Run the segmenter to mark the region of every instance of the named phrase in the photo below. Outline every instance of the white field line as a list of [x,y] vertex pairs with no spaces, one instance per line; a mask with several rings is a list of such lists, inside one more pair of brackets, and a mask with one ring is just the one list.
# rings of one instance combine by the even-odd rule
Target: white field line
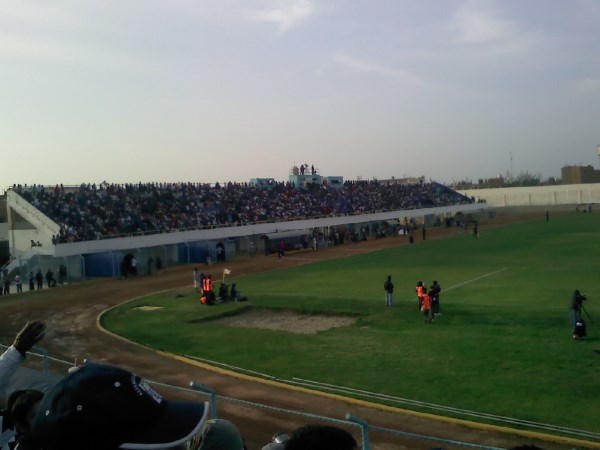
[[[472,283],[487,277],[492,276],[503,271],[507,269],[506,267],[480,276],[460,283],[447,288],[444,288],[444,292]],[[280,292],[277,296],[286,297],[300,298],[306,296],[306,294],[301,292]],[[327,299],[333,297],[330,295],[324,295],[310,294],[310,297]],[[364,297],[346,297],[345,295],[344,299],[355,300],[364,300]],[[271,292],[256,291],[255,294],[258,295],[262,295],[271,294]],[[413,302],[414,302],[417,297],[407,300]]]
[[345,394],[362,396],[372,400],[385,400],[397,403],[418,406],[435,410],[439,412],[443,411],[447,412],[456,413],[465,416],[469,416],[481,418],[507,423],[514,425],[522,425],[539,429],[546,430],[574,435],[581,437],[597,439],[600,438],[600,433],[588,431],[531,421],[518,419],[504,416],[452,407],[425,402],[368,391],[310,380],[295,377],[289,382],[297,385]]
[[501,272],[507,269],[506,267],[480,276],[463,282],[450,287],[445,289],[445,291],[451,290],[462,286],[479,280],[496,274]]

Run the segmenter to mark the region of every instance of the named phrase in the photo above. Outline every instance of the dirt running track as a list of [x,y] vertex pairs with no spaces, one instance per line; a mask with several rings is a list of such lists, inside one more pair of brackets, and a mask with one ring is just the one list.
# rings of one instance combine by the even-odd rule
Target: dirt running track
[[[473,426],[385,410],[366,403],[362,404],[338,398],[329,398],[313,393],[290,390],[284,387],[236,377],[176,360],[114,337],[98,328],[96,321],[99,314],[109,307],[152,292],[191,286],[192,278],[191,265],[166,270],[155,276],[124,280],[97,280],[54,289],[0,297],[0,342],[9,345],[15,334],[27,320],[39,319],[48,322],[48,331],[42,345],[51,355],[64,360],[86,357],[94,361],[122,366],[148,379],[183,387],[193,380],[215,388],[219,395],[340,419],[347,413],[366,419],[369,424],[459,441],[494,447],[507,448],[520,444],[533,444],[546,449],[584,448],[582,444],[574,445],[565,442],[551,442],[492,428],[485,429]],[[287,415],[264,409],[258,410],[248,407],[220,401],[218,405],[219,416],[233,421],[243,433],[249,450],[260,450],[276,431],[289,432],[307,422],[306,418]],[[348,244],[320,251],[300,252],[280,262],[274,257],[239,258],[226,264],[236,276],[302,263],[301,255],[314,260],[341,257],[357,251],[369,251],[397,245],[407,245],[406,238],[395,237],[354,244]],[[447,449],[459,447],[427,441],[400,439],[388,434],[372,432],[370,436],[372,449],[427,449],[440,446]],[[483,235],[486,229],[511,221],[541,219],[540,213],[534,215],[493,219],[488,223],[481,223],[480,230]],[[427,236],[428,240],[438,239],[451,234],[458,233],[457,229],[430,229]],[[360,443],[360,433],[357,428],[349,428],[356,438]],[[422,242],[418,233],[415,246]]]

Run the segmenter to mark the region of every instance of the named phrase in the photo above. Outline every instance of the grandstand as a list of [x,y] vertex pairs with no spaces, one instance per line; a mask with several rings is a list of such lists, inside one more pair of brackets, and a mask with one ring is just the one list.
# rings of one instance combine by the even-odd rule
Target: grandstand
[[226,258],[259,253],[268,254],[281,244],[288,249],[302,248],[315,237],[319,238],[321,246],[330,244],[329,237],[339,233],[348,240],[369,238],[397,232],[398,227],[408,225],[412,228],[455,223],[455,216],[463,217],[484,210],[485,206],[438,183],[391,184],[374,181],[345,181],[341,187],[328,183],[299,186],[267,179],[248,183],[230,183],[211,185],[196,183],[83,184],[77,187],[58,185],[53,187],[16,185],[7,191],[6,204],[11,259],[9,271],[24,274],[66,266],[69,281],[100,277],[123,277],[123,260],[136,258],[141,272],[147,270],[147,261],[160,259],[167,266],[215,261],[218,246],[224,249]]

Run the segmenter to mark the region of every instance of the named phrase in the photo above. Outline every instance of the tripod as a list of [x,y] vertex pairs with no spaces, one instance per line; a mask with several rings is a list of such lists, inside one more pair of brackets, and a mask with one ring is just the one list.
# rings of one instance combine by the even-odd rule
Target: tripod
[[592,324],[593,322],[593,321],[591,317],[583,305],[582,303],[581,308],[585,313],[586,315],[589,319]]

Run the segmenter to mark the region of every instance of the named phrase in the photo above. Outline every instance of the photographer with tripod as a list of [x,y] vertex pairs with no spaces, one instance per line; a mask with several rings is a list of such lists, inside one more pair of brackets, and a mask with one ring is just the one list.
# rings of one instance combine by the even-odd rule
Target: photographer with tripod
[[[572,324],[574,331],[578,324],[578,323],[582,323],[581,310],[584,309],[583,305],[583,301],[587,300],[586,296],[580,293],[580,292],[577,288],[573,293],[571,299],[570,308],[570,312]],[[574,336],[575,338],[575,331]]]

